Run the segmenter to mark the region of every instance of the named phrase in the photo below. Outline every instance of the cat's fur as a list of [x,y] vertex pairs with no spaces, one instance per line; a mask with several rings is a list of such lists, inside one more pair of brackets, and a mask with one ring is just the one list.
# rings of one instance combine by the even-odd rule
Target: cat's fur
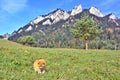
[[43,59],[37,59],[39,60],[35,60],[33,65],[35,72],[41,73],[45,73],[46,67],[46,61]]

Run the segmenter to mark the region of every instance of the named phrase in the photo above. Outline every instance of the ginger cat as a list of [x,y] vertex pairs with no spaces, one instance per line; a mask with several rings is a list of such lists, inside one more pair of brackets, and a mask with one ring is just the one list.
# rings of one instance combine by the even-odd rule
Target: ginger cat
[[45,73],[46,68],[44,67],[46,67],[46,63],[44,59],[37,59],[39,60],[35,60],[33,65],[34,67],[35,72],[41,73]]

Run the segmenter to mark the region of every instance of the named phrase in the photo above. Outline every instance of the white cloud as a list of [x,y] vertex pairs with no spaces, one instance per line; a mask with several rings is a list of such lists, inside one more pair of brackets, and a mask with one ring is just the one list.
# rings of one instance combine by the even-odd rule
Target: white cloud
[[29,0],[0,0],[0,7],[1,9],[6,11],[11,14],[15,13],[22,10],[23,9],[27,6],[27,1]]

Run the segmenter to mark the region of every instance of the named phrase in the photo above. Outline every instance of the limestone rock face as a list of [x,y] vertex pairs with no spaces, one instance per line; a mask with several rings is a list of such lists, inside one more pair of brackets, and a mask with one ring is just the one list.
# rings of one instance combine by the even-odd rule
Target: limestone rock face
[[112,12],[109,16],[110,19],[116,19],[116,17]]
[[54,22],[51,24],[54,24],[61,20],[65,20],[69,18],[70,15],[65,11],[61,10],[62,9],[59,9],[55,10],[55,11],[51,13],[47,16],[44,18],[49,18]]
[[103,17],[104,15],[99,11],[101,10],[99,10],[95,7],[91,7],[89,10],[90,13],[95,15],[99,17]]
[[28,31],[32,30],[32,26],[30,26],[24,31]]
[[76,6],[75,6],[71,13],[72,17],[73,16],[77,14],[82,12],[82,6],[80,5]]
[[50,20],[49,19],[44,22],[43,23],[42,25],[51,25],[52,24]]
[[37,24],[45,18],[41,16],[40,16],[34,20],[33,21],[34,24]]

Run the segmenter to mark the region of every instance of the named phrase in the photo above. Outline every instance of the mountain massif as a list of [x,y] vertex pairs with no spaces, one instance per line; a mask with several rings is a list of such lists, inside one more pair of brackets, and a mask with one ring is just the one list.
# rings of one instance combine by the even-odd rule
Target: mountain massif
[[[102,43],[105,47],[108,43],[108,39],[110,42],[110,46],[114,44],[115,46],[111,47],[117,48],[115,47],[119,48],[120,46],[120,38],[119,40],[120,34],[120,19],[119,19],[112,13],[111,13],[107,15],[103,15],[100,11],[100,10],[95,7],[92,7],[88,9],[82,9],[82,7],[83,6],[79,5],[72,8],[74,9],[68,12],[63,10],[59,8],[52,12],[46,15],[43,15],[39,16],[35,19],[30,22],[24,26],[20,28],[16,31],[14,31],[11,35],[7,36],[8,40],[15,41],[17,41],[18,38],[22,36],[30,35],[34,37],[36,40],[36,44],[34,44],[34,46],[45,47],[74,47],[79,46],[80,48],[84,48],[82,40],[78,40],[74,39],[70,31],[73,26],[73,25],[76,21],[80,20],[81,17],[85,14],[91,17],[95,20],[95,22],[99,24],[100,27],[103,31],[99,37],[97,39],[97,43],[99,43],[99,45],[97,45],[95,41],[94,41],[91,42],[91,45],[95,46],[90,48],[103,48]],[[107,47],[109,47],[108,45]]]

